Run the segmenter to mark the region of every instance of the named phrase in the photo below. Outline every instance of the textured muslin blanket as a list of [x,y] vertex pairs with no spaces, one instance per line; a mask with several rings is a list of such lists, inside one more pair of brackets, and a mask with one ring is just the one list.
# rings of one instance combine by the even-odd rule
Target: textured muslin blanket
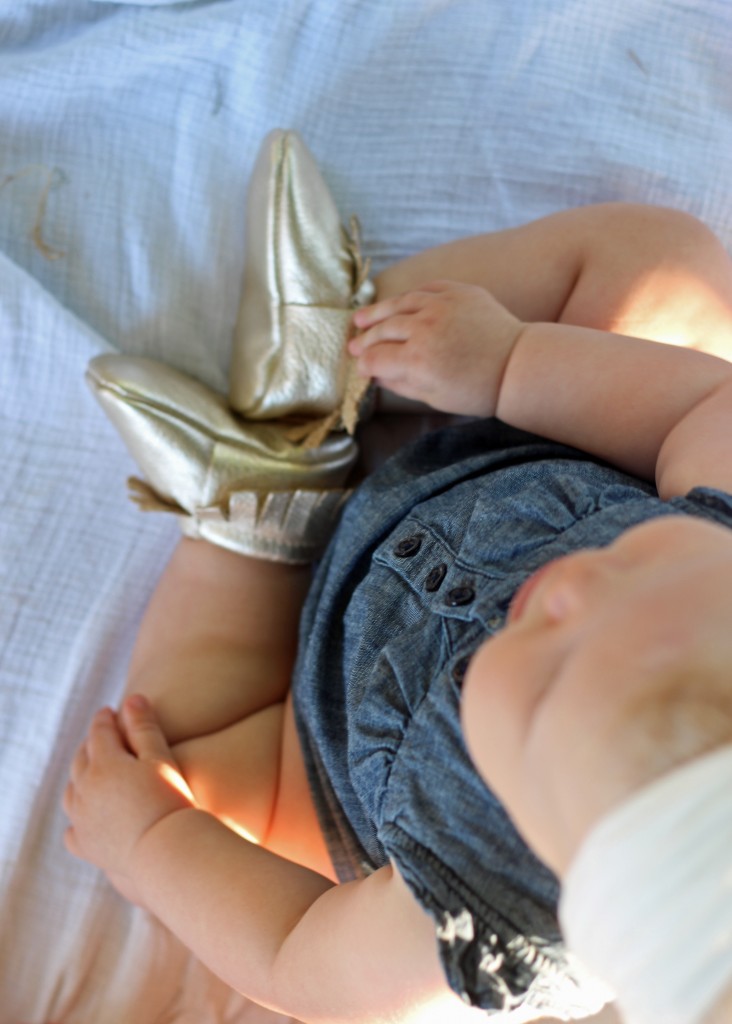
[[60,802],[69,763],[96,707],[119,697],[137,624],[178,533],[174,521],[140,514],[125,499],[125,478],[134,467],[82,382],[87,359],[105,350],[143,353],[172,363],[224,391],[242,271],[248,177],[261,140],[274,127],[297,128],[316,156],[344,216],[357,212],[375,270],[421,248],[474,232],[511,226],[563,207],[607,200],[635,200],[680,207],[701,217],[732,247],[732,7],[727,0],[615,0],[610,4],[571,0],[230,0],[118,3],[101,0],[20,0],[0,6],[0,415],[0,1024],[53,1021],[68,1024],[233,1024],[274,1019],[213,979],[157,922],[119,899],[96,871],[65,853]]

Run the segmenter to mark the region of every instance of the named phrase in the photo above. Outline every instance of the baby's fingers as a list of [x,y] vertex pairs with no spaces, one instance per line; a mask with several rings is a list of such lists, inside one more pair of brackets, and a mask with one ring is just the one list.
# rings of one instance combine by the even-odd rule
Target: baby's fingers
[[68,852],[77,857],[81,858],[83,855],[80,848],[75,831],[72,825],[66,828],[64,835],[64,845]]
[[362,330],[366,330],[374,325],[394,316],[412,314],[419,311],[423,307],[426,296],[418,289],[385,299],[368,306],[362,307],[354,313],[353,320],[356,327]]
[[395,315],[376,324],[361,334],[352,339],[349,343],[349,350],[351,354],[357,357],[373,346],[386,342],[405,342],[411,337],[414,329],[414,320],[412,316],[406,315]]
[[414,371],[405,346],[399,343],[384,343],[367,350],[358,359],[358,370],[361,375],[374,379],[378,385],[406,398],[421,401],[427,400],[419,379],[419,374]]
[[90,760],[103,759],[126,751],[124,745],[115,713],[111,708],[105,707],[96,712],[91,726],[86,744],[86,751]]
[[89,757],[87,750],[87,746],[86,741],[81,744],[76,753],[71,764],[70,775],[71,779],[77,784],[88,767]]
[[67,817],[71,817],[74,801],[74,796],[75,792],[73,783],[69,781],[64,790],[62,801],[62,807]]
[[156,714],[152,706],[146,698],[139,694],[134,694],[124,701],[121,711],[121,718],[126,738],[132,752],[142,761],[161,761],[174,763],[174,759],[168,743],[162,731]]
[[135,694],[126,699],[121,709],[121,719],[128,744],[140,761],[155,765],[160,776],[190,803],[195,803],[193,793],[181,773],[173,753],[161,728],[154,708],[143,695]]

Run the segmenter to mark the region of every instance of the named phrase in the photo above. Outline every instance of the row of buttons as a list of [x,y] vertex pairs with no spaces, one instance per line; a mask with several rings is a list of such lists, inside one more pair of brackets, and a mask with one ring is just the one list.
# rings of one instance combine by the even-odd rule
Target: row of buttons
[[[450,589],[446,595],[445,602],[449,607],[458,607],[470,604],[476,597],[475,589],[470,584],[463,584]],[[396,557],[404,559],[415,556],[421,548],[422,538],[418,535],[413,535],[400,540],[393,549],[393,553]],[[439,563],[430,569],[425,579],[424,585],[427,592],[436,592],[441,586],[447,573],[448,566],[444,563]]]
[[[453,588],[448,592],[445,598],[445,603],[449,606],[455,607],[470,604],[475,598],[476,594],[474,588],[467,583]],[[413,535],[400,540],[393,549],[393,554],[398,558],[410,558],[418,553],[422,545],[422,537],[418,535]],[[431,568],[424,581],[424,587],[430,593],[438,591],[444,580],[448,570],[447,563],[439,563]],[[462,685],[471,657],[461,657],[454,665],[451,671],[452,678],[458,686]],[[494,615],[488,622],[489,627],[496,629],[502,622],[502,618]]]

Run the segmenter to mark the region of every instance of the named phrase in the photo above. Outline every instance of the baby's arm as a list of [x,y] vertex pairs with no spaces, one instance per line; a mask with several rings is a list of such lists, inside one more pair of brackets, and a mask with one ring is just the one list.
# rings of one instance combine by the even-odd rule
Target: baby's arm
[[732,338],[728,327],[732,309],[732,263],[720,240],[702,223],[684,212],[660,207],[618,202],[567,209],[513,228],[460,239],[420,252],[383,270],[376,279],[378,299],[394,297],[433,280],[449,280],[482,286],[524,322],[561,322],[672,343],[732,359]]
[[69,850],[99,866],[123,893],[141,903],[171,929],[201,960],[230,985],[258,1002],[306,1021],[432,1021],[470,1022],[477,1017],[447,987],[439,964],[433,926],[392,867],[384,867],[363,881],[337,886],[324,877],[245,840],[192,803],[149,703],[136,708],[128,697],[118,717],[107,708],[96,716],[88,738],[76,757],[64,803],[71,822],[66,841]]
[[506,367],[495,414],[506,422],[580,448],[636,475],[654,480],[661,496],[667,499],[700,484],[732,489],[730,441],[732,434],[732,365],[724,360],[699,352],[589,329],[555,324],[530,324],[521,332]]
[[479,286],[439,282],[356,312],[354,322],[363,332],[350,343],[351,351],[359,360],[361,371],[397,393],[426,402],[443,411],[483,416],[495,415],[513,425],[585,450],[639,476],[656,480],[660,493],[667,498],[698,484],[732,488],[729,453],[732,366],[726,361],[696,351],[568,324],[540,323],[523,324]]
[[[245,840],[209,814],[197,808],[180,775],[151,706],[146,702],[137,708],[129,697],[118,716],[108,708],[98,713],[75,761],[63,804],[72,822],[65,840],[70,851],[98,865],[124,894],[150,910],[206,965],[232,987],[262,1004],[306,1022],[373,1024],[481,1024],[485,1012],[467,1006],[449,989],[439,962],[434,924],[415,900],[396,869],[389,864],[363,880],[340,885]],[[496,1015],[496,1024],[559,1024],[528,1009]],[[599,1024],[615,1024],[616,1018],[609,1008],[591,1019]]]

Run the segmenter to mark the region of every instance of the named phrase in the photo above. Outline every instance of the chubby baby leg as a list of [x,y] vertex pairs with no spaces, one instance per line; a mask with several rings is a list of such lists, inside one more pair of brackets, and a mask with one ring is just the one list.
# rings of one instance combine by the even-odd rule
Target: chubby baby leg
[[284,702],[279,701],[217,731],[180,742],[172,747],[177,762],[199,805],[250,840],[261,844],[266,843],[278,790],[279,762],[283,724]]
[[687,347],[732,360],[732,261],[719,240],[704,224],[684,212],[658,207],[618,203],[585,208],[585,231],[581,246],[581,261],[576,281],[558,319],[565,322]]
[[296,646],[299,615],[310,577],[310,568],[250,558],[201,541],[183,538],[175,551],[144,614],[131,662],[126,692],[143,692],[154,704],[169,743],[174,744],[214,733],[282,701],[288,692]]
[[332,872],[310,797],[288,698],[300,611],[310,578],[310,568],[249,558],[203,542],[183,538],[160,581],[143,618],[129,672],[126,693],[143,693],[152,702],[184,775],[200,805],[253,840],[324,873]]

